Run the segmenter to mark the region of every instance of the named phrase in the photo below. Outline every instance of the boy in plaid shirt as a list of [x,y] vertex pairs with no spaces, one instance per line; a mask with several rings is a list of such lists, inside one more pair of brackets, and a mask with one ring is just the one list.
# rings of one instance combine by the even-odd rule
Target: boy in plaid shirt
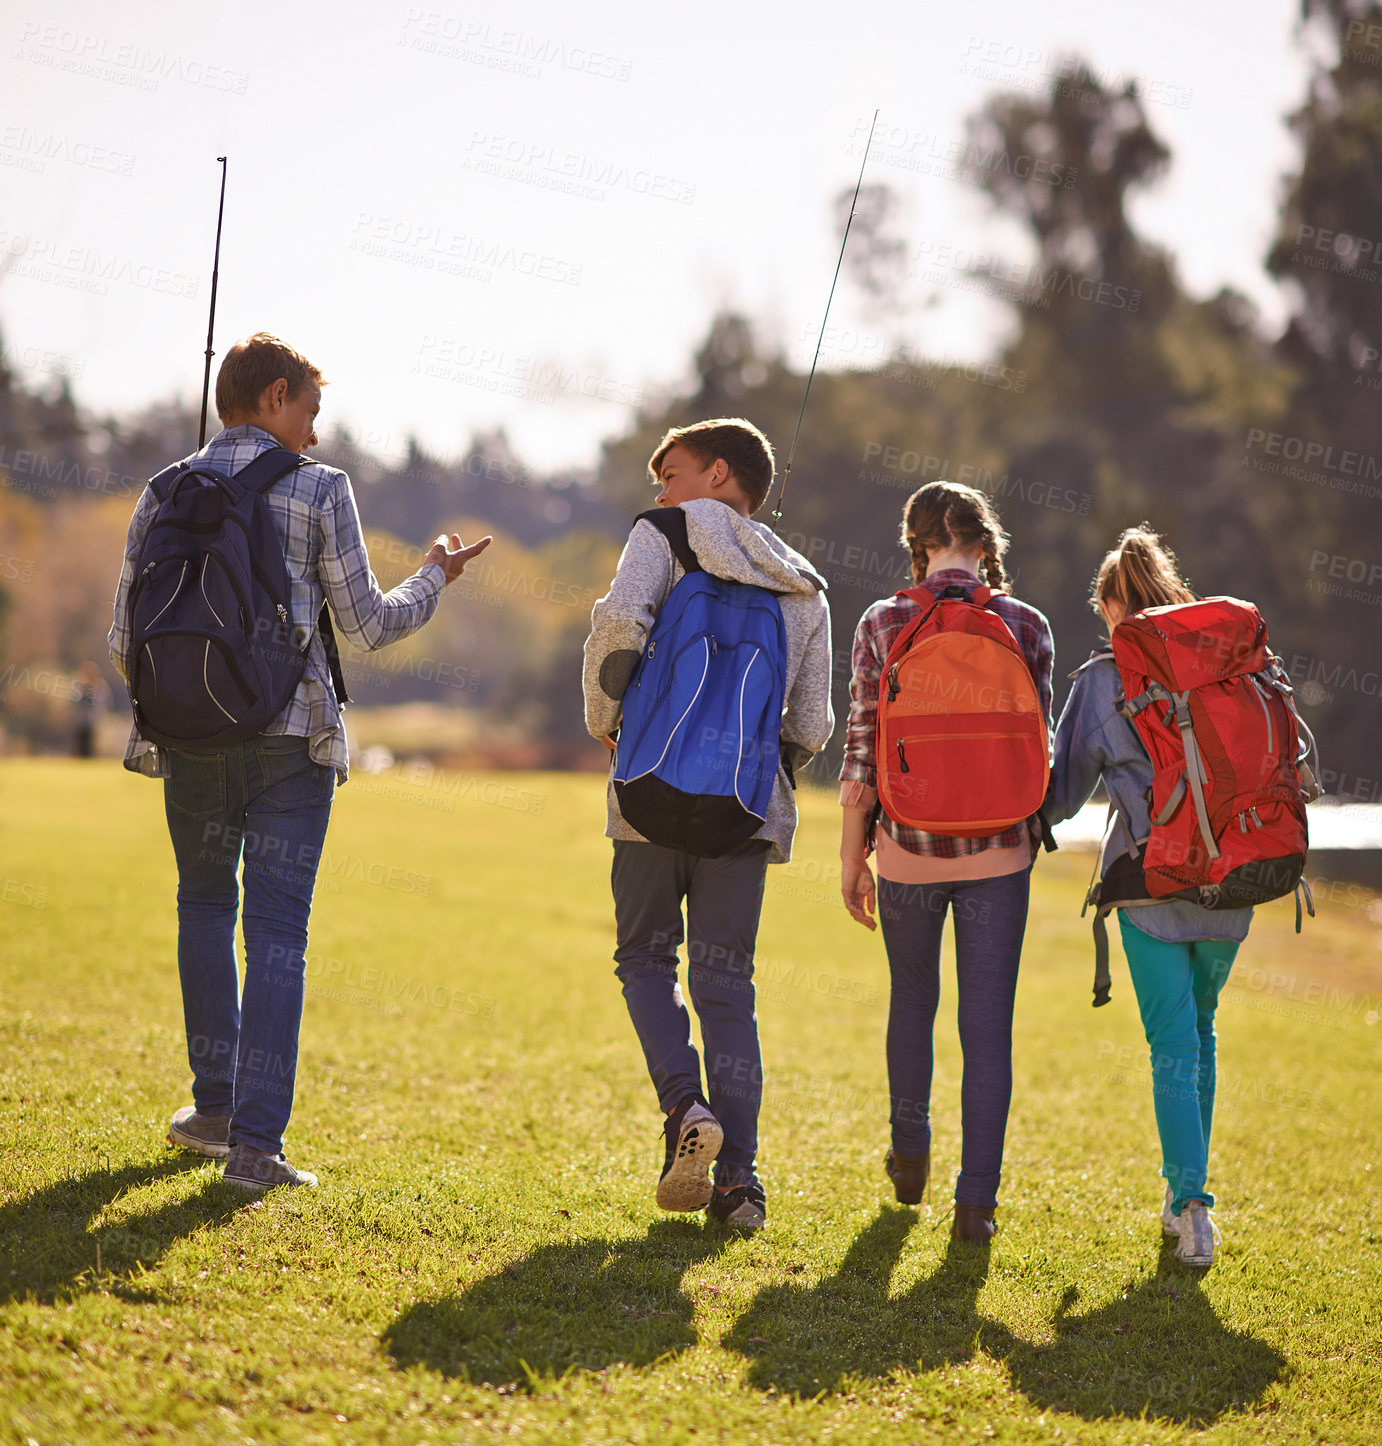
[[[291,580],[291,614],[306,650],[303,678],[283,712],[256,737],[209,751],[155,746],[132,729],[124,766],[164,782],[165,806],[178,872],[178,956],[194,1103],[175,1112],[168,1141],[225,1162],[225,1180],[255,1191],[279,1185],[316,1185],[316,1177],[289,1164],[281,1152],[293,1098],[303,997],[308,916],[335,786],[348,778],[348,745],[321,635],[314,627],[324,599],[343,634],[360,649],[374,650],[409,636],[432,618],[442,591],[492,539],[463,547],[459,536],[437,538],[416,574],[385,595],[370,569],[349,477],[337,469],[311,461],[285,476],[264,494]],[[273,446],[299,452],[314,444],[323,380],[320,369],[275,337],[260,332],[230,348],[218,373],[215,404],[225,427],[194,458],[225,474],[233,475]],[[146,487],[132,516],[109,639],[112,659],[128,680],[132,658],[131,596],[137,558],[160,503]],[[244,858],[245,985],[240,997],[235,950],[239,865]]]

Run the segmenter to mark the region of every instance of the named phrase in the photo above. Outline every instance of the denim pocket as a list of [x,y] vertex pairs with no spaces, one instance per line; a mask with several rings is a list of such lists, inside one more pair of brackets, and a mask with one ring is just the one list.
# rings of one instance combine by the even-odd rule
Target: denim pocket
[[169,806],[190,818],[205,819],[225,812],[227,806],[226,757],[224,752],[194,752],[170,748],[166,750],[169,772],[166,793]]
[[334,770],[314,762],[309,758],[306,739],[294,738],[289,746],[280,746],[261,744],[254,749],[262,780],[262,791],[257,800],[257,805],[270,809],[285,811],[329,802],[333,794]]

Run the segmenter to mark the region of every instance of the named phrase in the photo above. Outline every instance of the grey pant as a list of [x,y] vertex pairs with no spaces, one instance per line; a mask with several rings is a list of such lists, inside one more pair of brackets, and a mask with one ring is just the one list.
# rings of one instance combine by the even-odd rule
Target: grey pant
[[[754,1004],[753,959],[764,891],[768,843],[756,839],[719,858],[707,859],[644,842],[615,840],[612,873],[617,932],[616,971],[662,1110],[670,1110],[689,1093],[705,1097],[725,1133],[716,1168],[716,1184],[731,1186],[754,1181],[758,1117],[762,1091],[762,1067]],[[707,1090],[702,1088],[700,1060],[691,1039],[690,1019],[677,981],[678,949],[689,932],[687,982],[700,1025],[706,1057]]]

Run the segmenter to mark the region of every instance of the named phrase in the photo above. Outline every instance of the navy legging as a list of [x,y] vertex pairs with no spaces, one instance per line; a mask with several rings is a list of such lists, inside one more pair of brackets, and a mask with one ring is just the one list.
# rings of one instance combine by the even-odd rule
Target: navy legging
[[963,1056],[961,1169],[956,1186],[956,1203],[988,1209],[996,1204],[1012,1084],[1011,1042],[1014,999],[1029,899],[1028,869],[994,878],[920,885],[879,880],[879,913],[892,977],[887,1043],[893,1148],[901,1155],[918,1156],[931,1147],[929,1104],[934,1062],[933,1029],[939,1001],[941,937],[947,911],[953,915],[956,941],[959,1033]]

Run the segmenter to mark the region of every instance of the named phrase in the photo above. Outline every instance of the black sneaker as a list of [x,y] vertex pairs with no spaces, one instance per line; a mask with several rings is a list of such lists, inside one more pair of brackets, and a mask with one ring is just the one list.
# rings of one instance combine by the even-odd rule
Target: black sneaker
[[726,1191],[715,1190],[708,1206],[709,1214],[724,1224],[746,1232],[756,1231],[763,1228],[766,1222],[766,1199],[764,1190],[758,1182],[736,1186]]
[[722,1145],[724,1132],[704,1101],[693,1095],[685,1097],[669,1114],[664,1127],[666,1146],[664,1167],[657,1189],[656,1199],[659,1208],[679,1212],[696,1211],[706,1206],[713,1194],[708,1172]]

